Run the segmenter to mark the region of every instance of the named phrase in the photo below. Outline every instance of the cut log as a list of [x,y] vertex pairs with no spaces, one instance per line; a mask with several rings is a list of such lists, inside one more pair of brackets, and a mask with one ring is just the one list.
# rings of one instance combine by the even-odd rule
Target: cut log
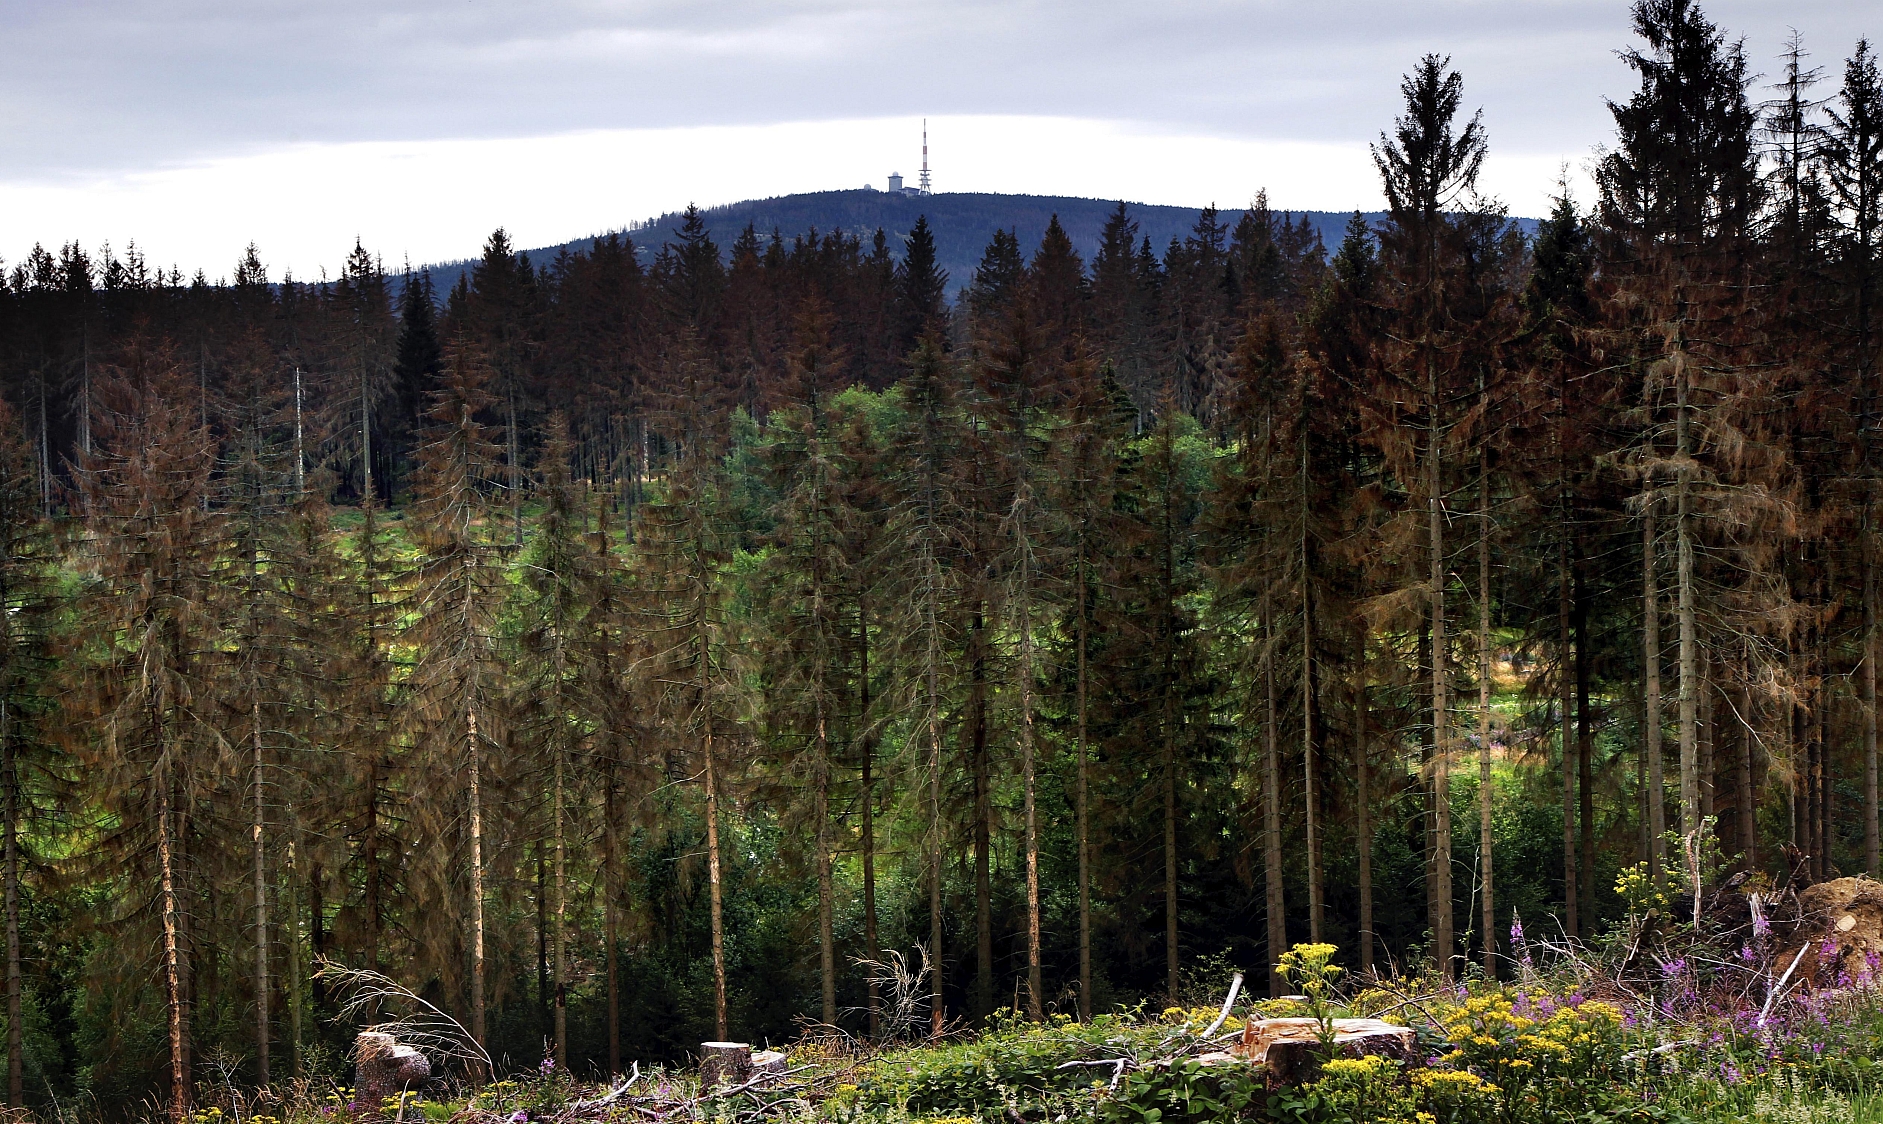
[[702,1042],[700,1068],[702,1088],[709,1088],[714,1086],[743,1084],[751,1078],[753,1065],[751,1044],[732,1042]]
[[356,1038],[356,1101],[369,1113],[380,1113],[385,1101],[428,1080],[432,1074],[429,1062],[417,1048],[397,1042],[393,1035],[367,1031]]
[[[1253,1019],[1245,1025],[1243,1040],[1233,1048],[1237,1055],[1265,1065],[1270,1086],[1289,1085],[1312,1079],[1323,1059],[1319,1021],[1310,1018]],[[1334,1056],[1351,1057],[1377,1055],[1404,1062],[1414,1059],[1414,1031],[1376,1019],[1334,1019]]]

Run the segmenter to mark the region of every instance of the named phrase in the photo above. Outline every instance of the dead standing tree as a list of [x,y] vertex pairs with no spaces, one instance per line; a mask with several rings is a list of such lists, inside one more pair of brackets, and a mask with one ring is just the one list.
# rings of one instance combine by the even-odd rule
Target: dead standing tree
[[[496,402],[487,389],[491,373],[475,346],[460,338],[448,355],[442,383],[433,396],[415,484],[417,496],[412,523],[417,555],[408,579],[409,638],[417,650],[404,714],[411,742],[431,764],[414,799],[420,814],[430,817],[432,846],[421,854],[434,885],[451,886],[455,808],[462,807],[467,859],[471,1034],[480,1045],[487,1041],[486,802],[492,779],[485,748],[499,732],[495,707],[504,673],[499,662],[497,623],[505,592],[500,566],[500,538],[488,492],[496,478],[499,451],[479,417]],[[454,947],[456,933],[437,933],[444,947]]]

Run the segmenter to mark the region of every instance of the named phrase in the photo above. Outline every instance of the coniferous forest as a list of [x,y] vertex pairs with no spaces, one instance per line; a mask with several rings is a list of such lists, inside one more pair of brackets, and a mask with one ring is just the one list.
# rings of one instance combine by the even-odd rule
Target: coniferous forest
[[1403,109],[1373,145],[1390,220],[1352,223],[1336,246],[1266,204],[1154,247],[1121,203],[1088,262],[1054,223],[1036,247],[996,235],[970,278],[942,275],[926,221],[900,235],[748,230],[720,246],[696,214],[654,254],[617,235],[533,264],[499,230],[450,292],[355,245],[336,278],[273,277],[254,248],[223,282],[152,268],[133,250],[35,249],[0,287],[0,620],[0,812],[5,906],[7,1103],[132,1105],[213,1079],[262,1084],[337,1064],[351,1040],[319,963],[377,968],[459,1019],[498,1058],[590,1073],[684,1055],[704,1038],[782,1041],[815,1023],[869,1036],[887,1015],[882,963],[937,964],[924,1022],[974,1025],[998,1009],[1079,1015],[1219,991],[1225,964],[1260,982],[1293,942],[1332,942],[1350,971],[1510,972],[1512,932],[1587,935],[1627,911],[1617,877],[1716,867],[1770,879],[1878,872],[1879,349],[1883,333],[1883,78],[1870,45],[1820,69],[1798,43],[1771,77],[1688,0],[1639,0],[1593,199],[1562,197],[1531,239],[1475,187],[1488,138],[1463,79],[1434,54],[1403,76]]

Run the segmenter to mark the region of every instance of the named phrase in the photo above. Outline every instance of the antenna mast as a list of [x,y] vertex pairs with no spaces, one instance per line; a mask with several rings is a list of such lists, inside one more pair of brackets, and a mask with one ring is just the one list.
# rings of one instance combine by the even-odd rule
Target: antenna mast
[[920,195],[931,195],[930,173],[928,163],[928,151],[926,127],[926,119],[923,119],[922,136],[922,165],[919,180]]

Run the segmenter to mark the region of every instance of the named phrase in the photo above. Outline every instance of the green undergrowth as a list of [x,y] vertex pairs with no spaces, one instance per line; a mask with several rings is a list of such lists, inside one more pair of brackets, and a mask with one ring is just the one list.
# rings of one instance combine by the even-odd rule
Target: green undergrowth
[[[191,1124],[368,1124],[391,1117],[414,1124],[632,1124],[638,1122],[865,1124],[1473,1124],[1883,1124],[1883,1002],[1865,988],[1789,1006],[1783,1017],[1753,1023],[1701,1007],[1677,1012],[1681,984],[1671,976],[1668,991],[1619,1002],[1592,999],[1534,976],[1519,984],[1396,981],[1336,996],[1309,978],[1291,979],[1309,997],[1307,1003],[1263,1002],[1221,1020],[1208,1008],[1121,1011],[1082,1022],[1060,1015],[1038,1024],[1004,1011],[983,1028],[936,1043],[873,1046],[841,1038],[801,1042],[789,1051],[790,1073],[782,1085],[702,1092],[695,1073],[658,1068],[644,1070],[625,1096],[597,1104],[618,1082],[582,1082],[550,1065],[474,1088],[439,1081],[399,1104],[362,1105],[345,1085],[306,1081],[247,1100],[207,1089]],[[1405,1061],[1326,1054],[1295,1085],[1275,1086],[1261,1066],[1207,1055],[1232,1041],[1249,1016],[1379,1016],[1415,1029],[1417,1055]]]

